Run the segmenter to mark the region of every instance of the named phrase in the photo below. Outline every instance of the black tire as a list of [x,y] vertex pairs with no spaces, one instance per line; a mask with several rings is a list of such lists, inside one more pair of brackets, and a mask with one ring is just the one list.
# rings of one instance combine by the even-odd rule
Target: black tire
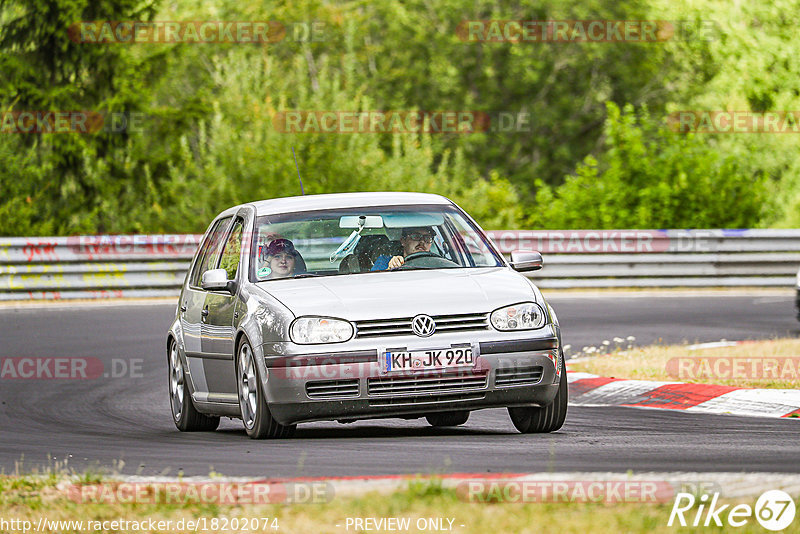
[[426,415],[426,419],[431,426],[438,427],[443,427],[458,426],[466,423],[470,415],[470,411],[458,411],[456,412],[445,412]]
[[512,422],[520,433],[547,433],[556,431],[562,427],[566,418],[568,401],[568,385],[563,353],[559,355],[561,373],[558,391],[552,403],[543,407],[509,407],[508,411]]
[[167,354],[169,370],[169,379],[168,388],[172,415],[174,423],[179,430],[184,432],[207,431],[214,431],[219,426],[220,418],[216,416],[205,415],[197,411],[192,401],[183,364],[178,353],[176,343],[172,339]]
[[265,398],[261,383],[260,371],[255,362],[253,351],[247,339],[242,339],[237,349],[236,366],[237,388],[240,406],[240,414],[247,434],[251,439],[280,438],[290,438],[294,433],[297,425],[283,425],[277,422],[272,416]]

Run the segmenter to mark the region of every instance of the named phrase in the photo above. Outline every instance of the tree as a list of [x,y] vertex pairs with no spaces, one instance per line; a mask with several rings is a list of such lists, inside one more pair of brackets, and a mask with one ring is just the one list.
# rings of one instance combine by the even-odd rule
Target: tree
[[766,195],[767,181],[762,174],[751,174],[738,158],[721,155],[712,140],[702,134],[683,134],[674,132],[664,122],[654,119],[644,107],[637,113],[630,104],[621,110],[610,102],[605,127],[605,149],[596,157],[588,156],[557,190],[540,183],[530,226],[548,228],[743,228],[755,226],[761,217]]
[[[112,44],[74,42],[69,37],[70,26],[81,21],[106,20],[148,20],[155,14],[156,4],[139,0],[0,0],[0,69],[4,74],[0,83],[0,100],[3,112],[74,112],[79,111],[124,117],[144,109],[148,94],[140,88],[141,81],[154,73],[148,70],[147,62],[137,57],[129,48]],[[100,217],[110,198],[115,198],[136,184],[123,183],[125,178],[136,176],[119,168],[126,164],[125,152],[129,143],[128,131],[115,132],[102,129],[95,134],[21,134],[16,140],[4,135],[0,141],[4,146],[0,153],[13,158],[19,151],[28,152],[20,175],[3,174],[3,189],[16,191],[14,203],[23,197],[31,206],[26,224],[29,228],[49,228],[63,233],[85,231],[96,227],[95,217]],[[14,213],[8,203],[0,206],[0,213]],[[31,166],[48,168],[47,176],[43,176]],[[102,166],[104,173],[91,172],[98,164]]]

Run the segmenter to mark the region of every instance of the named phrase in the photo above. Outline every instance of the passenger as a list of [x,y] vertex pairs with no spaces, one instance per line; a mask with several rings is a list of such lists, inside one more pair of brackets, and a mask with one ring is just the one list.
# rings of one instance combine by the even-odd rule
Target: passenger
[[387,255],[380,255],[375,261],[371,271],[394,269],[403,265],[406,257],[412,254],[423,252],[430,252],[433,240],[434,234],[433,230],[429,227],[412,227],[403,229],[400,241],[403,248],[403,256],[398,255],[391,257]]
[[296,259],[299,254],[295,249],[293,244],[290,240],[281,238],[271,241],[267,247],[263,250],[262,255],[265,261],[265,266],[258,270],[259,277],[268,274],[264,279],[274,279],[291,277],[295,275]]

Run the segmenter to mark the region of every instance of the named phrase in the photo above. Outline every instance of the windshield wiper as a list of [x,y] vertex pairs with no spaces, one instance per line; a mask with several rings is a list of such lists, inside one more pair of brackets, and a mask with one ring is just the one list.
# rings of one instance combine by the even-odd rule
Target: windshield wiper
[[322,275],[313,273],[303,273],[295,275],[291,278],[296,278],[294,279],[301,278],[320,277],[324,275]]

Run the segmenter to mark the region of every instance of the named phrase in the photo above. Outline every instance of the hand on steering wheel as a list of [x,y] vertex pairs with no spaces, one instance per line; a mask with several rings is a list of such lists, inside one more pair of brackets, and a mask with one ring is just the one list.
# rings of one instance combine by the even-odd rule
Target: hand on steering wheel
[[405,261],[406,260],[402,257],[404,256],[394,256],[389,260],[387,268],[391,270],[397,269],[403,265]]

